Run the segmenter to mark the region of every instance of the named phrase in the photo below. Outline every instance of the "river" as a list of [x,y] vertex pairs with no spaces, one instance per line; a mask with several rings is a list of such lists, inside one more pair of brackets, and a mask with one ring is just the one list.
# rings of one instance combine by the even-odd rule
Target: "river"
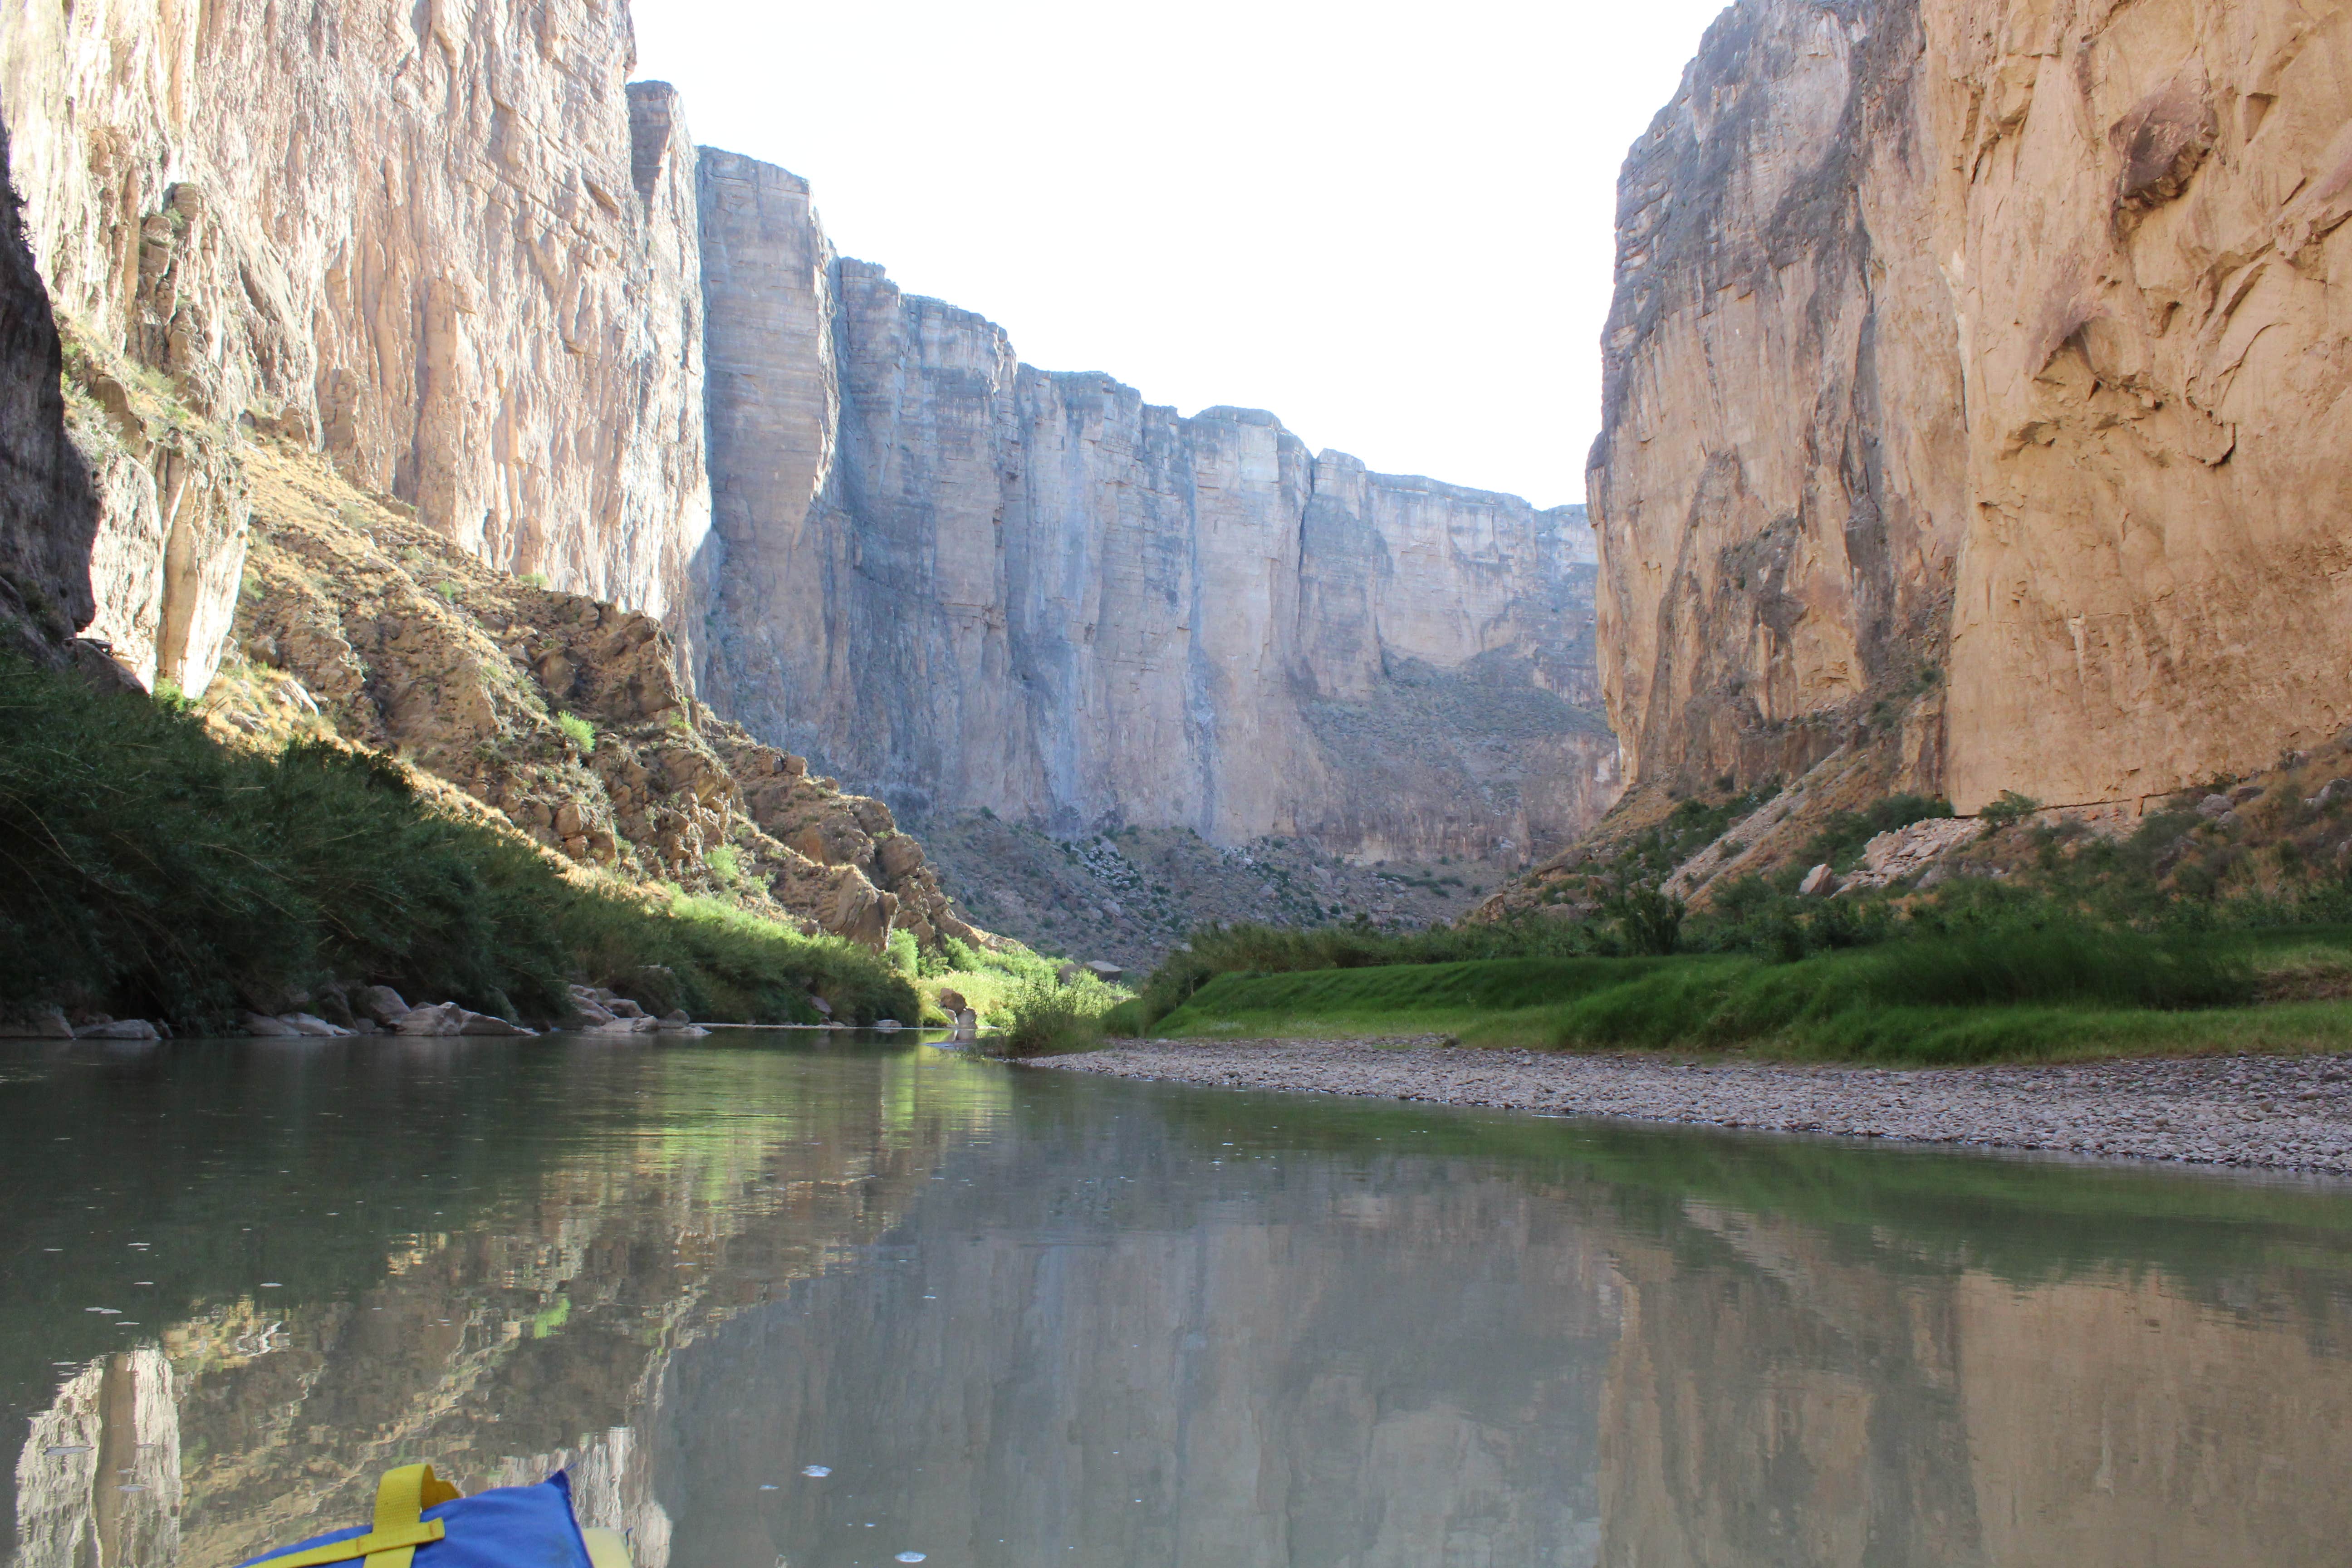
[[0,1059],[0,1552],[14,1568],[218,1568],[329,1525],[362,1522],[380,1471],[421,1458],[469,1490],[570,1468],[585,1518],[629,1531],[638,1568],[1529,1568],[1538,1564],[2297,1565],[2344,1561],[2352,1534],[2352,1186],[1142,1084],[977,1061],[924,1040],[721,1032],[694,1044],[448,1040],[11,1047]]

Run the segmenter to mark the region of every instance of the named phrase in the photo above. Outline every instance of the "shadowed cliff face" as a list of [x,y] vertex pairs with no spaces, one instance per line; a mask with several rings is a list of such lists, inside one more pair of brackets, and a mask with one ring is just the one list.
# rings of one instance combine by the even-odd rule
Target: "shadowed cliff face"
[[15,191],[6,179],[6,128],[0,125],[0,645],[54,663],[94,614],[88,565],[97,514],[86,468],[66,434],[59,340],[46,291],[22,233]]
[[[798,178],[740,156],[706,149],[701,171],[715,484],[716,608],[708,625],[704,689],[731,716],[920,811],[986,807],[1067,832],[1108,824],[1191,826],[1218,843],[1296,834],[1351,853],[1512,855],[1575,832],[1612,799],[1613,745],[1594,718],[1586,629],[1591,591],[1580,514],[1419,479],[1374,475],[1343,454],[1313,455],[1268,414],[1218,407],[1186,419],[1103,374],[1051,374],[1020,363],[1003,331],[977,315],[902,293],[875,266],[834,257]],[[1508,717],[1488,719],[1422,697],[1434,682],[1496,695]]]
[[57,307],[106,363],[89,389],[110,411],[108,380],[160,374],[182,416],[94,452],[103,500],[96,627],[136,672],[201,691],[229,626],[246,538],[235,429],[247,421],[323,447],[362,488],[410,500],[432,524],[489,563],[672,619],[690,595],[689,562],[708,526],[691,146],[666,87],[623,88],[634,55],[626,8],[589,0],[363,6],[133,0],[122,5],[11,5],[0,18],[0,87],[16,134],[10,160],[31,240]]
[[2221,772],[2243,772],[2342,727],[2352,638],[2338,522],[2352,501],[2352,310],[2339,279],[2351,257],[2352,167],[2345,141],[2352,16],[2344,6],[2197,0],[2081,12],[2039,0],[1745,0],[1712,29],[1678,96],[1631,153],[1621,187],[1619,291],[1606,344],[1607,403],[1590,480],[1602,556],[1601,665],[1612,712],[1637,774],[1797,772],[1844,739],[1885,748],[1906,787],[1946,789],[1964,811],[2011,787],[2050,803],[2133,802]]

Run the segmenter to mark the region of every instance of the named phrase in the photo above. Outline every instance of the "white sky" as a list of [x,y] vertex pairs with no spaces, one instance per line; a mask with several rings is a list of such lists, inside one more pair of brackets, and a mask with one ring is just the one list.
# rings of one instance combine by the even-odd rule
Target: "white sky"
[[1050,370],[1102,370],[1187,413],[1216,403],[1270,408],[1312,446],[1349,451],[1377,468],[1518,493],[1543,506],[1583,500],[1583,458],[1598,426],[1599,340],[1611,294],[1615,178],[1625,150],[1665,102],[1722,0],[1193,0],[1171,7],[1058,0],[634,0],[641,75],[677,85],[696,139],[778,163],[809,179],[826,229],[842,253],[883,264],[902,287],[983,313],[1006,328],[1023,359]]

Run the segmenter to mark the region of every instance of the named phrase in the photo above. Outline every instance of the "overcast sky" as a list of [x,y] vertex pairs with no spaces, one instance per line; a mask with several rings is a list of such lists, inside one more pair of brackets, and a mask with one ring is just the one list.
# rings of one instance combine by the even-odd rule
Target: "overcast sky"
[[1377,468],[1519,493],[1543,506],[1583,500],[1582,459],[1597,426],[1600,333],[1610,300],[1615,178],[1625,150],[1666,101],[1720,1],[1202,0],[1165,6],[1068,0],[634,0],[642,75],[678,85],[696,139],[776,163],[809,179],[825,227],[841,252],[885,265],[901,286],[985,314],[1006,328],[1023,359],[1049,370],[1102,370],[1187,413],[1218,403],[1270,408],[1312,446],[1350,451]]

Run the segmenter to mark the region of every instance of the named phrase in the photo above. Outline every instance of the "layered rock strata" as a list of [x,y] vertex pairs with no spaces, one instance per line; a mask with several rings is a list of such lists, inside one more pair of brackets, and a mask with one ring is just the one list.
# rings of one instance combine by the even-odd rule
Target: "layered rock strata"
[[98,629],[141,674],[201,690],[228,626],[244,545],[235,447],[199,433],[261,427],[323,448],[364,488],[410,500],[431,524],[488,562],[678,621],[708,519],[700,399],[699,268],[690,146],[667,88],[624,85],[635,54],[626,7],[572,0],[523,8],[485,0],[398,10],[135,0],[118,5],[0,7],[0,92],[14,131],[11,164],[35,252],[56,305],[101,356],[163,377],[185,417],[174,431],[101,454]]
[[1843,742],[1886,752],[1904,787],[1945,791],[1967,812],[2011,788],[2050,804],[2137,803],[2216,773],[2247,772],[2345,725],[2352,638],[2343,518],[2352,510],[2352,6],[2260,0],[2092,8],[1972,0],[1744,0],[1712,28],[1678,95],[1630,154],[1621,186],[1618,293],[1607,337],[1604,425],[1589,476],[1601,559],[1601,668],[1610,710],[1636,779],[1799,773]]
[[1540,513],[1518,499],[1371,472],[1342,453],[1313,454],[1267,413],[1215,407],[1186,419],[1101,374],[1052,374],[1020,363],[1004,331],[978,315],[900,291],[877,267],[835,256],[796,176],[739,155],[706,149],[701,179],[718,592],[707,632],[704,690],[755,731],[794,745],[924,813],[985,807],[1064,832],[1116,824],[1192,827],[1216,843],[1297,835],[1358,856],[1512,855],[1575,832],[1612,795],[1614,745],[1591,714],[1590,573],[1580,508]]

